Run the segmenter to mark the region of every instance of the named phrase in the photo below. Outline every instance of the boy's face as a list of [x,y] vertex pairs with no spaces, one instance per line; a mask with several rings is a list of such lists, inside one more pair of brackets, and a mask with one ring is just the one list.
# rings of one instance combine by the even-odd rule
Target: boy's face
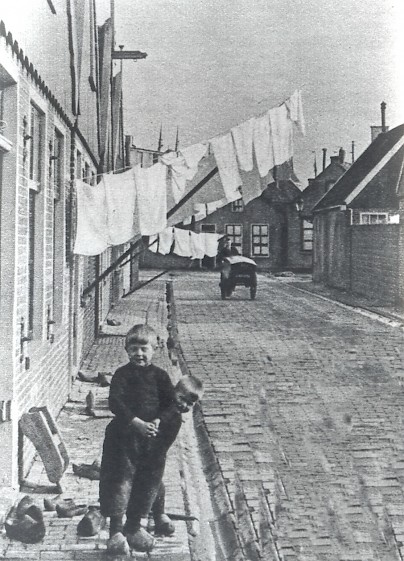
[[139,366],[144,367],[150,365],[151,363],[154,352],[154,347],[151,342],[146,343],[142,343],[136,340],[128,340],[125,347],[130,362]]
[[189,394],[184,391],[180,389],[175,390],[174,398],[175,404],[177,408],[180,413],[185,413],[189,411],[197,401],[190,398]]

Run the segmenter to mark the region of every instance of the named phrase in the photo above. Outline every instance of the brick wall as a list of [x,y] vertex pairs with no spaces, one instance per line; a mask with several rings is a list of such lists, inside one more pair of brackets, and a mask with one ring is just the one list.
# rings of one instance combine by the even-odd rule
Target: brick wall
[[[56,417],[67,398],[70,386],[69,325],[69,295],[70,271],[65,261],[64,222],[56,225],[56,258],[54,252],[54,192],[50,163],[51,147],[55,126],[62,134],[64,139],[63,170],[60,203],[64,204],[64,192],[65,178],[68,173],[68,163],[70,144],[70,130],[59,118],[47,99],[37,91],[32,79],[20,71],[19,84],[18,160],[17,165],[18,172],[16,226],[17,239],[15,303],[14,360],[14,382],[13,397],[16,423],[22,414],[34,406],[47,406],[52,414]],[[40,191],[35,194],[36,204],[35,216],[34,318],[33,339],[21,345],[21,335],[28,335],[28,317],[29,297],[28,293],[29,217],[29,145],[24,144],[23,137],[27,132],[23,125],[23,116],[30,116],[31,102],[37,104],[42,114],[43,127],[42,134]],[[34,449],[29,442],[20,438],[19,467],[19,477],[25,476],[34,454]],[[54,290],[57,285],[58,314],[55,314]],[[59,212],[65,213],[63,206]]]
[[342,289],[349,289],[350,282],[349,271],[350,262],[349,259],[350,250],[349,243],[349,236],[348,215],[344,212],[337,210],[317,214],[314,218],[313,267],[313,278],[314,282],[321,282],[332,287]]
[[352,271],[352,281],[351,288],[354,293],[360,294],[376,300],[381,303],[395,303],[399,290],[398,260],[399,252],[398,246],[400,226],[395,224],[388,225],[377,224],[371,225],[352,226],[352,259],[351,263]]

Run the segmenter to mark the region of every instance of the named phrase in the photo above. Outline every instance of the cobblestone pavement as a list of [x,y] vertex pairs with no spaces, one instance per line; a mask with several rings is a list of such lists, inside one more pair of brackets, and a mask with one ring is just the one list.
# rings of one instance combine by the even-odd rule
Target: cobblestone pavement
[[[173,381],[180,375],[178,369],[172,366],[164,349],[164,342],[167,338],[166,323],[165,280],[152,284],[129,297],[121,300],[108,316],[121,322],[120,326],[112,327],[105,325],[104,335],[98,339],[91,349],[81,370],[111,372],[127,361],[123,337],[129,328],[136,323],[148,321],[157,331],[162,339],[162,347],[157,353],[155,362],[170,372]],[[101,418],[109,414],[107,406],[108,388],[102,388],[97,384],[76,381],[69,401],[57,421],[70,456],[71,463],[92,463],[96,458],[100,460],[105,427],[111,418]],[[78,538],[76,530],[80,517],[69,519],[59,519],[54,512],[45,512],[47,532],[44,541],[35,545],[25,545],[17,541],[9,541],[4,534],[0,535],[0,559],[11,561],[22,560],[76,561],[111,560],[105,552],[108,529],[104,529],[94,538]],[[189,448],[193,430],[188,426],[181,429],[180,436],[170,451],[166,468],[167,511],[182,514],[186,513],[190,501],[184,490],[187,469],[193,463]],[[190,543],[194,534],[184,521],[177,521],[175,535],[169,538],[158,538],[156,547],[149,555],[136,552],[136,558],[154,561],[190,561]],[[77,504],[98,504],[98,482],[78,477],[74,474],[70,465],[62,479],[63,497],[72,497]],[[27,478],[33,489],[40,490],[41,485],[49,485],[42,462],[37,458]],[[87,417],[84,413],[86,396],[90,390],[94,393],[96,411],[100,418]],[[31,493],[40,505],[45,497],[53,498],[56,494],[42,493]],[[186,447],[181,435],[188,431]],[[184,424],[189,425],[190,419]]]
[[[250,302],[247,289],[239,286],[229,300],[221,301],[217,273],[179,273],[173,283],[181,345],[189,370],[206,381],[207,389],[203,401],[203,416],[239,526],[240,537],[250,558],[291,561],[394,561],[404,559],[404,391],[404,332],[402,326],[379,321],[329,300],[297,289],[282,280],[259,276],[257,299]],[[261,546],[257,554],[252,545],[254,541]]]

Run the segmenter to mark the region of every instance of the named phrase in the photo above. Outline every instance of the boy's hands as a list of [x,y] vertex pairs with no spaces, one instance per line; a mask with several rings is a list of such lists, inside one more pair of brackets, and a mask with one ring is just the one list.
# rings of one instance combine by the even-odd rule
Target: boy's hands
[[158,424],[159,420],[157,419],[151,422],[146,422],[139,418],[135,417],[131,422],[130,425],[135,428],[136,431],[143,436],[150,438],[156,436],[158,432]]

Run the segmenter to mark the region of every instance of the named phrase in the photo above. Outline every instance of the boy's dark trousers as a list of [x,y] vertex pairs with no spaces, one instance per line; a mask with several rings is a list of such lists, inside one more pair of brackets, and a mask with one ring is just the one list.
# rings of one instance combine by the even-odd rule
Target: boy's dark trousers
[[101,513],[106,517],[127,515],[127,519],[138,525],[142,516],[149,512],[156,496],[164,471],[166,454],[149,454],[150,439],[137,434],[134,430],[122,425],[118,420],[113,420],[106,429],[100,475],[100,503]]
[[106,517],[127,515],[127,520],[135,525],[139,524],[141,518],[148,515],[159,490],[165,467],[167,451],[177,436],[181,423],[181,416],[177,414],[170,414],[166,423],[162,423],[160,434],[155,438],[143,437],[127,426],[115,419],[107,426],[104,443],[100,477],[100,501],[101,513]]

